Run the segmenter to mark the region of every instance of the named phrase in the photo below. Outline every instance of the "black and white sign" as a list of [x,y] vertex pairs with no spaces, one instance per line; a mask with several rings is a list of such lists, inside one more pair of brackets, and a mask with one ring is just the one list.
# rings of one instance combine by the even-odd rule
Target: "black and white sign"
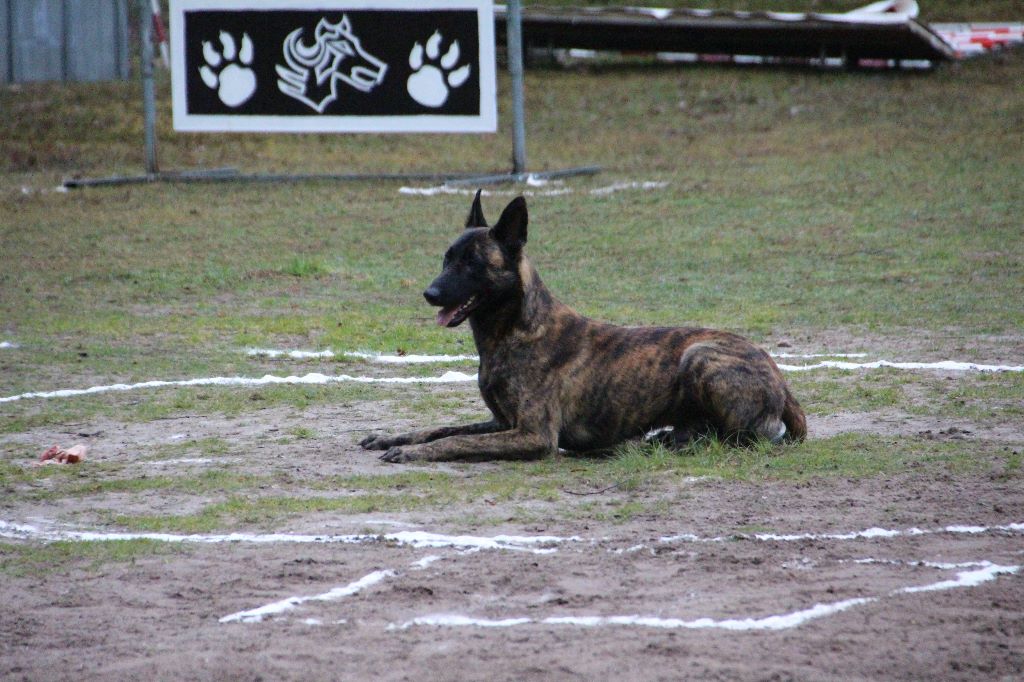
[[497,128],[493,6],[486,0],[171,0],[172,80],[173,118],[176,131],[328,132],[493,132]]

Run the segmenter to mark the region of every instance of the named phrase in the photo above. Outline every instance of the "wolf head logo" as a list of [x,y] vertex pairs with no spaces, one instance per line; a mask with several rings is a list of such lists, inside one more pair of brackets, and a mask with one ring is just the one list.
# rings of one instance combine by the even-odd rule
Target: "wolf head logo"
[[281,92],[302,102],[319,113],[323,113],[327,106],[338,97],[338,83],[342,82],[364,93],[370,91],[383,80],[388,65],[363,49],[359,39],[353,32],[347,14],[337,23],[332,23],[323,18],[318,22],[314,32],[314,43],[307,45],[302,37],[303,29],[299,28],[288,34],[283,45],[283,55],[287,66],[275,65],[279,76],[278,85]]

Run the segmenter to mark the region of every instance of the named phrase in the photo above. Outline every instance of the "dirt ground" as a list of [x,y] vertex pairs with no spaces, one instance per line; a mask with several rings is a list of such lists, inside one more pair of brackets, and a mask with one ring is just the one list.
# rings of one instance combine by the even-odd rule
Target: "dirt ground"
[[[802,483],[689,480],[674,492],[671,510],[618,523],[592,521],[583,508],[593,497],[566,495],[556,516],[537,501],[534,517],[571,520],[530,523],[473,523],[474,508],[420,513],[355,515],[307,514],[271,531],[288,537],[245,536],[225,543],[210,535],[167,544],[171,549],[134,560],[4,577],[0,589],[0,678],[13,680],[258,679],[751,679],[1020,679],[1024,670],[1024,500],[1018,479],[983,473],[949,475],[932,472]],[[254,475],[286,469],[300,479],[323,474],[389,473],[409,468],[384,465],[355,445],[366,429],[404,429],[409,420],[385,421],[387,403],[371,402],[340,409],[264,409],[235,418],[167,419],[141,424],[98,422],[87,427],[96,460],[138,469],[140,477],[239,464],[239,455],[140,460],[137,453],[159,443],[217,435],[247,445],[243,468]],[[0,504],[3,541],[35,543],[72,531],[112,530],[102,522],[108,513],[187,513],[215,500],[157,490]],[[852,430],[940,433],[945,425],[887,415],[838,415],[810,420],[812,437]],[[331,436],[314,451],[269,439],[292,423],[330,425]],[[66,440],[76,429],[38,429],[5,437],[6,444]],[[431,465],[467,478],[501,464]],[[481,516],[501,518],[502,507],[480,500]],[[600,495],[625,497],[663,493],[609,490]],[[472,410],[473,387],[465,386],[466,406]],[[1019,442],[1019,430],[1003,435]]]

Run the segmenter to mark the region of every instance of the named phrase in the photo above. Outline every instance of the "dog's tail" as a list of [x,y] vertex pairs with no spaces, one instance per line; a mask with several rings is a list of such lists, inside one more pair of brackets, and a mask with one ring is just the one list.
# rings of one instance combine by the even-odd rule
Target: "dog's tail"
[[781,418],[786,427],[785,439],[794,442],[799,442],[805,440],[807,433],[806,420],[803,410],[787,386],[785,389],[785,402]]

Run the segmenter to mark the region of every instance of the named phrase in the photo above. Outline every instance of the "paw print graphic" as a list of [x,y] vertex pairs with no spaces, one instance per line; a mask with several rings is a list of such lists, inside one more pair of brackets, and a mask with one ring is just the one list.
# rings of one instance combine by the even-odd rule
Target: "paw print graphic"
[[249,99],[256,90],[256,78],[252,69],[248,68],[252,63],[254,50],[252,42],[247,34],[243,34],[240,49],[236,49],[235,39],[228,32],[221,31],[218,36],[222,47],[219,51],[211,42],[203,41],[203,55],[206,63],[199,68],[201,78],[208,87],[216,90],[221,101],[226,105],[233,108],[238,107]]
[[[414,100],[424,106],[434,108],[441,107],[447,99],[451,89],[457,88],[464,84],[470,75],[470,64],[455,68],[461,56],[458,41],[452,41],[447,51],[441,56],[442,35],[436,30],[426,42],[425,48],[417,41],[409,54],[409,63],[414,73],[407,79],[407,91]],[[425,64],[424,56],[430,63]]]

